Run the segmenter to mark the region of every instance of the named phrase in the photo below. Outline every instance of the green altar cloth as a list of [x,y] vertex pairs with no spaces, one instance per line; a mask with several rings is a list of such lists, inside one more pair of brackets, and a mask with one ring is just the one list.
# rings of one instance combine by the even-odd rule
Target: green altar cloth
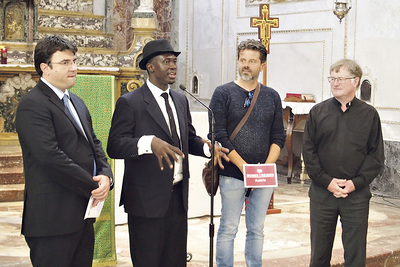
[[[115,76],[86,75],[78,75],[75,86],[69,91],[77,94],[84,101],[88,108],[92,118],[94,131],[97,137],[102,143],[104,151],[106,151],[109,130],[111,125],[111,120],[115,102],[114,96]],[[116,265],[115,225],[114,190],[112,190],[106,200],[100,217],[96,221],[94,225],[95,233],[95,244],[93,266],[105,266]],[[110,164],[114,174],[114,160],[107,158]]]

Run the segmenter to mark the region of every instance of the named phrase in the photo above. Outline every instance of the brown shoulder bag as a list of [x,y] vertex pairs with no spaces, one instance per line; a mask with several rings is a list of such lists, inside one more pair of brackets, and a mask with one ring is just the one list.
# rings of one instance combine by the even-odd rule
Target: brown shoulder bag
[[[240,130],[247,120],[255,104],[259,94],[260,90],[260,85],[259,82],[255,90],[255,93],[252,100],[249,108],[244,116],[238,124],[235,129],[232,133],[230,137],[229,136],[230,141],[233,141]],[[204,185],[209,195],[211,196],[211,184],[212,164],[212,160],[209,160],[205,165],[205,166],[202,172],[202,176]],[[213,195],[214,197],[218,189],[219,183],[218,165],[216,164],[214,167],[214,190]]]

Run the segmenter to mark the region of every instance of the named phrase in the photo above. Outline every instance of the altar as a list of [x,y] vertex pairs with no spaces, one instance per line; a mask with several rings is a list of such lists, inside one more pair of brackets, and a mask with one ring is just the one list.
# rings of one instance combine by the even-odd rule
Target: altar
[[[293,163],[294,157],[293,150],[292,137],[293,131],[299,131],[303,132],[304,130],[305,122],[307,118],[308,114],[311,109],[316,103],[310,102],[290,102],[282,101],[283,119],[286,125],[286,144],[288,156],[288,168],[287,181],[290,185],[292,179],[293,173]],[[302,171],[300,177],[303,185],[305,177],[304,172],[304,166],[302,163]]]

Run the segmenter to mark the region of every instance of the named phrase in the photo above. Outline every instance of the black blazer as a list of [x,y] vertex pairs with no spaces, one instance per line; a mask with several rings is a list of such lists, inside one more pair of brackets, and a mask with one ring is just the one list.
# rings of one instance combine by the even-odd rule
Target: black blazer
[[[151,218],[158,218],[163,216],[167,211],[170,200],[173,183],[173,172],[166,164],[163,171],[160,170],[158,160],[154,154],[147,154],[139,156],[137,145],[139,139],[144,135],[153,135],[173,145],[172,138],[162,112],[147,85],[143,86],[131,92],[125,94],[118,99],[113,117],[108,141],[107,152],[111,158],[125,159],[125,169],[120,203],[129,214]],[[197,135],[192,125],[188,101],[184,95],[171,90],[170,93],[176,107],[179,123],[182,151],[185,155],[183,162],[183,200],[185,209],[187,210],[188,196],[188,180],[189,176],[188,163],[188,154],[204,156],[202,139]]]
[[98,187],[97,183],[93,180],[93,157],[96,161],[97,175],[102,174],[112,178],[111,169],[100,142],[95,136],[89,111],[82,100],[71,92],[70,97],[80,119],[88,140],[84,136],[79,127],[71,116],[66,114],[64,104],[58,97],[43,81],[39,80],[38,84],[20,100],[16,116],[16,126],[22,150],[25,176],[24,208],[23,213],[22,232],[25,236],[32,237],[59,235],[75,232],[83,226],[86,207],[92,191]]

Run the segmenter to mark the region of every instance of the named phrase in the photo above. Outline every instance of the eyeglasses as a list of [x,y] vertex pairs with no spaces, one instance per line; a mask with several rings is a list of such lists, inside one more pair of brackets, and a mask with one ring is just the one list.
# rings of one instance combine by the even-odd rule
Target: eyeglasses
[[73,65],[76,65],[76,67],[79,63],[79,59],[76,58],[72,60],[63,60],[60,62],[53,62],[49,61],[47,65],[56,64],[58,64],[62,66],[63,67],[69,67]]
[[331,83],[333,83],[337,81],[339,84],[343,84],[346,80],[351,79],[357,78],[355,77],[346,77],[348,78],[340,77],[337,78],[333,77],[328,77],[328,81]]
[[251,102],[252,98],[253,100],[253,92],[248,92],[248,96],[246,98],[243,106],[246,108],[247,108],[250,106]]

